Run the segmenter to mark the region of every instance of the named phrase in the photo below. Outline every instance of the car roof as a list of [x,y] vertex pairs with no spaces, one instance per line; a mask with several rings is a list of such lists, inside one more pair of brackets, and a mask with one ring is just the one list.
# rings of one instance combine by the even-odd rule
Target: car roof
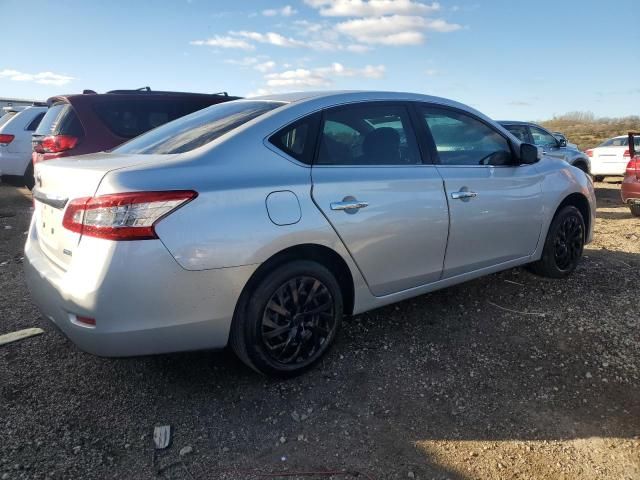
[[503,125],[532,125],[537,126],[539,125],[533,122],[524,121],[506,120],[497,120],[497,123],[499,123]]
[[50,106],[56,103],[73,103],[77,101],[82,102],[91,101],[98,98],[103,99],[122,100],[167,98],[171,99],[180,98],[188,98],[192,99],[218,97],[222,99],[233,100],[238,99],[241,97],[229,96],[226,92],[218,93],[204,93],[188,92],[166,91],[140,90],[115,90],[104,93],[97,93],[86,89],[83,93],[57,95],[47,99],[47,105]]
[[246,100],[259,100],[292,103],[300,103],[310,101],[320,100],[327,104],[335,103],[338,104],[353,101],[418,101],[438,104],[458,108],[465,110],[474,112],[481,116],[486,116],[469,106],[450,99],[422,94],[406,92],[378,91],[356,90],[339,90],[337,91],[320,91],[298,92],[266,95],[250,98]]

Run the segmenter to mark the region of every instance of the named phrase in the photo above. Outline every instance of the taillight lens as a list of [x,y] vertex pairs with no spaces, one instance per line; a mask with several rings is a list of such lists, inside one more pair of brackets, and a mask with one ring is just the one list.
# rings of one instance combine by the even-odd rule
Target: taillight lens
[[15,137],[14,135],[6,134],[0,134],[0,144],[6,144],[4,145],[11,143]]
[[589,149],[585,151],[586,155],[589,157],[593,157],[593,150],[591,149]]
[[78,144],[78,137],[67,135],[52,135],[44,137],[40,140],[34,141],[33,146],[34,151],[38,153],[58,153],[72,149]]
[[629,161],[626,167],[626,174],[630,176],[633,175],[640,177],[640,155],[638,155]]
[[623,154],[623,157],[628,158],[630,157],[630,153],[629,149],[626,149]]
[[119,241],[153,239],[158,238],[153,226],[161,219],[193,199],[198,195],[196,191],[160,191],[158,192],[137,192],[113,194],[94,197],[86,197],[72,200],[68,204],[63,217],[63,226],[69,230],[85,235],[100,238]]

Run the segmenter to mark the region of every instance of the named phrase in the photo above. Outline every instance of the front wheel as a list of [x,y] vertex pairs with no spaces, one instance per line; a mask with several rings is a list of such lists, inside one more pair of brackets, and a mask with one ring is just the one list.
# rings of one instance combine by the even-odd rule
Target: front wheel
[[636,217],[640,217],[640,204],[631,204],[629,205],[631,214]]
[[584,219],[580,211],[575,206],[566,206],[556,214],[549,228],[545,242],[541,259],[530,265],[532,271],[539,275],[552,278],[564,278],[575,270],[582,256],[586,234]]
[[330,271],[316,262],[297,260],[278,267],[264,277],[252,290],[243,294],[232,325],[231,346],[240,359],[250,367],[266,375],[281,377],[290,377],[303,372],[316,363],[327,351],[333,342],[340,327],[343,314],[343,299],[338,282]]

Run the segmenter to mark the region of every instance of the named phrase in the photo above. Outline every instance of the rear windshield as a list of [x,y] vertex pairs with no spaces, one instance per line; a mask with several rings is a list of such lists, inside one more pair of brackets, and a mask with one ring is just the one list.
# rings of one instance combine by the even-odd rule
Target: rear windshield
[[175,100],[164,99],[144,98],[113,101],[105,101],[94,105],[95,112],[113,134],[123,138],[132,138],[175,119],[209,106],[212,102]]
[[36,129],[35,135],[68,135],[76,137],[81,137],[85,135],[81,124],[73,108],[70,104],[63,103],[59,103],[53,105],[49,108]]
[[124,144],[113,150],[114,153],[143,154],[173,154],[187,152],[210,142],[251,120],[284,104],[280,102],[239,100],[212,106],[173,121],[144,134]]
[[1,117],[0,118],[0,127],[7,123],[12,117],[16,115],[17,112],[7,112]]

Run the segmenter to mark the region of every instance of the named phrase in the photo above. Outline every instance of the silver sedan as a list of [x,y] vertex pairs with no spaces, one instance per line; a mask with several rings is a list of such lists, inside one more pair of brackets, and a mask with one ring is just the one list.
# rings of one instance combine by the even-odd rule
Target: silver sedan
[[36,165],[35,208],[25,248],[26,276],[32,297],[43,313],[83,350],[101,356],[129,356],[230,346],[247,365],[267,375],[290,376],[309,368],[325,354],[338,333],[342,318],[526,263],[535,273],[559,279],[573,272],[593,231],[595,204],[593,185],[583,171],[542,155],[535,146],[521,142],[495,122],[470,107],[445,99],[415,94],[375,92],[322,92],[281,95],[234,101],[208,108],[159,127],[107,153],[47,161]]

